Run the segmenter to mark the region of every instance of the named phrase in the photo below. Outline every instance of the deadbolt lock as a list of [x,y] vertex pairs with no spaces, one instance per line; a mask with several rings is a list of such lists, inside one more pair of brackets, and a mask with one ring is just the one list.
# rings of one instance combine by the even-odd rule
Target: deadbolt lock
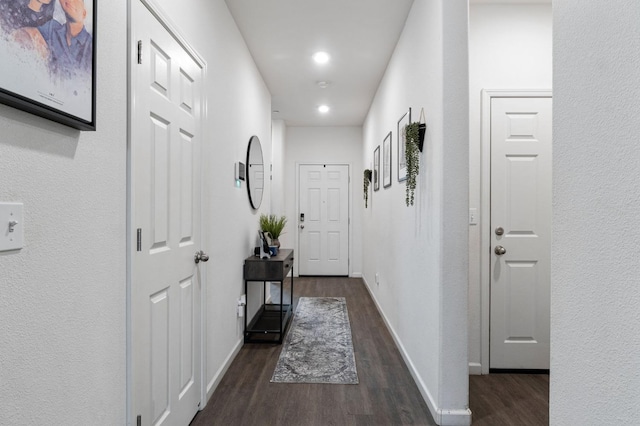
[[504,233],[504,229],[501,227],[499,227],[495,229],[495,234],[499,236],[502,236]]

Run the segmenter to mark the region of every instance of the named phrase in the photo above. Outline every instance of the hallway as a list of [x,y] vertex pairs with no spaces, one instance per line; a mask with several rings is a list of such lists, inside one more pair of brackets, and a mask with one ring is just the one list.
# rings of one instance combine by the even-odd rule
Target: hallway
[[274,384],[269,382],[281,350],[281,345],[245,344],[219,385],[205,409],[196,416],[191,426],[237,425],[436,425],[361,279],[337,278],[296,278],[294,284],[294,305],[301,296],[333,296],[346,298],[350,321],[360,385],[288,384]]
[[[361,279],[335,278],[296,278],[294,284],[294,305],[301,296],[346,296],[349,313],[360,385],[274,384],[269,382],[281,350],[279,345],[245,344],[206,407],[192,422],[191,426],[232,425],[381,425],[436,425]],[[470,376],[470,403],[475,425],[521,425],[542,426],[548,424],[548,375],[498,375]],[[277,286],[272,286],[272,297],[278,298]]]

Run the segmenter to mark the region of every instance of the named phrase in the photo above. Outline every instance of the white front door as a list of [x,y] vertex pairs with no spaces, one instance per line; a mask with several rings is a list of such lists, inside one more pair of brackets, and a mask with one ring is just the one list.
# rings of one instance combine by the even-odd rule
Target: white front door
[[328,276],[349,276],[349,165],[300,165],[299,172],[300,179],[299,196],[299,275]]
[[509,98],[494,97],[491,101],[491,255],[490,369],[549,369],[550,325],[550,264],[552,173],[552,101],[551,97]]
[[135,424],[139,415],[143,425],[186,425],[193,419],[200,405],[202,373],[201,358],[201,297],[202,293],[201,270],[203,263],[194,263],[195,253],[200,250],[200,163],[203,66],[197,62],[155,16],[138,0],[132,3],[132,48],[135,53],[141,46],[141,55],[132,59],[131,70],[132,104],[131,117],[131,235],[132,241],[130,310],[131,314],[131,424]]

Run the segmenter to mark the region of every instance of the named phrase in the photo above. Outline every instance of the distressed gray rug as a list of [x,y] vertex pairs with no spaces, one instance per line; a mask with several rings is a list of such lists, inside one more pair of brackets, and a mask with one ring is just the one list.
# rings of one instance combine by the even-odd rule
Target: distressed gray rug
[[287,335],[271,381],[275,383],[315,383],[338,384],[357,384],[358,380],[350,326],[345,297],[300,297],[291,328]]

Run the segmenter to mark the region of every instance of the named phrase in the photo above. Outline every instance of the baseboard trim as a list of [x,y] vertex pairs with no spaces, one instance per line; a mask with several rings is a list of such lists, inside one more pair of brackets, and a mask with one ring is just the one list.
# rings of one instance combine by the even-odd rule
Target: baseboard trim
[[370,295],[375,305],[395,343],[411,375],[428,407],[433,418],[438,425],[447,426],[470,426],[472,418],[471,412],[468,408],[459,410],[454,409],[450,410],[438,408],[437,404],[428,388],[417,371],[415,366],[393,327],[391,325],[383,311],[375,295],[371,290],[366,278],[362,277],[366,288]]
[[482,365],[479,363],[469,362],[469,374],[472,375],[482,375]]
[[383,311],[375,295],[371,290],[369,285],[363,277],[366,287],[377,309],[383,320],[387,329],[391,335],[396,345],[400,352],[403,359],[409,370],[411,375],[428,407],[434,420],[437,422],[437,418],[439,417],[437,405],[435,401],[421,377],[417,372],[415,366],[394,329],[391,325]]
[[447,426],[470,426],[472,419],[471,412],[469,409],[455,410],[450,410],[441,409],[439,412],[439,420],[437,417],[435,420],[438,425]]
[[489,373],[492,374],[544,374],[549,375],[550,371],[549,369],[510,369],[490,368]]
[[351,275],[352,278],[363,278],[363,274],[360,272],[353,272]]
[[[229,354],[222,365],[217,371],[214,375],[211,381],[207,384],[206,401],[208,402],[233,361],[239,352],[243,345],[243,339],[240,339]],[[206,403],[200,408],[203,409]]]

